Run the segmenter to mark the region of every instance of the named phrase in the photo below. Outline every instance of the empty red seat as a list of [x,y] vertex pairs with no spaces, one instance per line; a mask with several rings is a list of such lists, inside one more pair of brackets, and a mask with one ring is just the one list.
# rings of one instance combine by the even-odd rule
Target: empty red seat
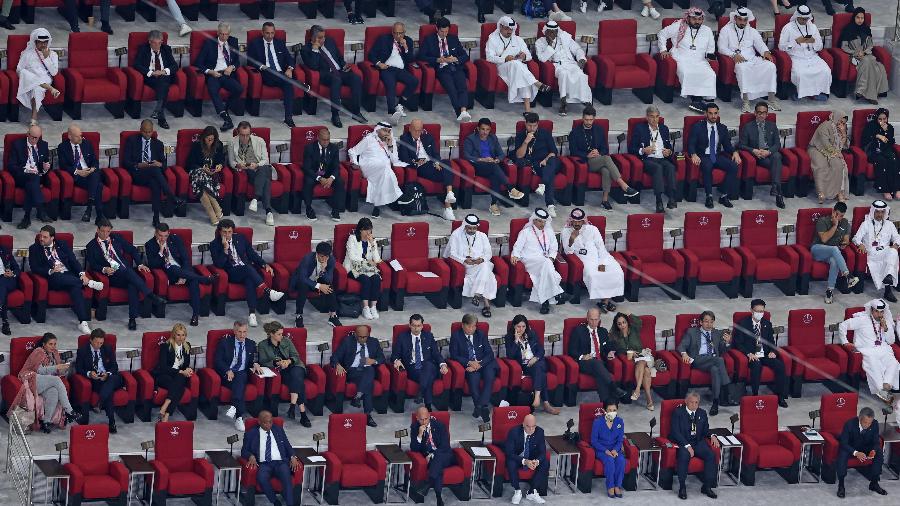
[[792,396],[796,398],[801,397],[803,382],[820,382],[837,387],[836,381],[843,381],[846,377],[848,360],[846,351],[838,344],[825,344],[825,309],[791,309],[788,314],[788,344],[782,348],[791,356],[793,363],[790,375],[792,379]]
[[323,453],[327,463],[325,475],[325,500],[330,504],[339,504],[339,490],[350,488],[363,490],[374,503],[382,502],[385,495],[386,461],[380,452],[373,450],[367,451],[366,422],[366,415],[362,413],[353,414],[333,414],[329,416],[328,425],[329,450]]
[[690,298],[696,298],[697,284],[715,284],[729,298],[737,298],[742,268],[742,260],[735,248],[721,248],[721,227],[722,215],[718,212],[685,212],[683,234],[684,248],[677,250],[685,259],[685,295]]
[[598,54],[592,58],[596,64],[598,77],[595,90],[598,100],[605,105],[611,105],[613,89],[630,89],[643,103],[650,104],[653,100],[653,92],[657,74],[657,62],[648,54],[637,52],[637,21],[633,19],[600,20],[598,27],[597,42]]
[[69,476],[69,484],[67,488],[67,500],[70,504],[79,505],[84,501],[104,501],[125,502],[128,489],[129,474],[124,464],[118,461],[110,461],[108,442],[109,436],[109,427],[104,424],[71,426],[69,440],[69,462],[63,465],[64,470]]
[[[425,295],[434,306],[440,309],[446,308],[450,270],[443,258],[429,258],[429,224],[424,222],[393,223],[391,233],[392,259],[389,265],[392,271],[392,309],[399,311],[403,311],[406,294]],[[401,269],[394,268],[394,263],[400,263]]]
[[[162,332],[145,332],[142,337],[141,352],[141,368],[133,372],[137,382],[137,417],[145,422],[149,422],[151,414],[153,408],[162,404],[167,395],[167,390],[156,385],[153,373],[159,361],[160,347],[170,339],[171,332],[166,331]],[[200,383],[198,374],[194,374],[190,379],[188,388],[186,388],[178,407],[187,420],[196,420],[200,389]]]
[[81,119],[82,103],[103,103],[112,116],[118,119],[123,117],[127,88],[127,77],[121,69],[108,66],[108,35],[102,32],[96,33],[70,33],[68,44],[68,57],[69,67],[60,70],[66,80],[66,95],[65,106],[68,114],[74,119]]
[[786,295],[795,295],[800,262],[800,256],[791,245],[778,245],[778,212],[774,210],[746,210],[741,213],[740,246],[736,248],[742,259],[742,281],[741,294],[745,297],[752,297],[756,281],[771,282]]
[[756,484],[756,470],[776,469],[788,483],[795,483],[799,480],[801,449],[800,441],[788,430],[779,431],[778,418],[778,398],[774,395],[761,395],[759,396],[744,396],[741,401],[740,409],[741,427],[736,437],[743,443],[741,474],[741,482],[745,485],[752,486]]
[[645,286],[659,286],[671,299],[679,300],[686,273],[684,259],[675,249],[664,249],[663,227],[664,216],[657,214],[628,214],[627,221],[626,248],[623,254],[630,267],[626,270],[626,297],[633,302],[638,300],[640,287]]
[[214,472],[212,464],[205,458],[194,458],[194,447],[193,443],[194,423],[190,421],[178,421],[176,422],[160,422],[155,424],[155,457],[150,463],[155,473],[154,479],[153,500],[164,504],[170,496],[179,497],[192,496],[199,502],[211,503],[214,480]]

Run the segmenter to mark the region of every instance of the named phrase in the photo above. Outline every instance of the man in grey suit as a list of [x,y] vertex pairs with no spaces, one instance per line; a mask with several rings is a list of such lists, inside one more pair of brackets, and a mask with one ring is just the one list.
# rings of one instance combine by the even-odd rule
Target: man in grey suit
[[730,380],[723,357],[730,346],[731,340],[731,332],[730,328],[723,330],[715,329],[715,314],[708,310],[701,313],[700,318],[700,327],[691,327],[686,331],[677,348],[681,355],[682,362],[690,367],[709,372],[711,376],[713,396],[713,402],[709,412],[710,416],[715,416],[718,412],[720,402],[728,406],[730,402],[727,398],[727,391],[722,393],[722,387],[729,384]]
[[776,197],[776,206],[781,209],[785,208],[781,185],[782,160],[780,152],[781,147],[778,128],[775,123],[766,119],[769,111],[768,103],[761,101],[756,103],[754,111],[755,120],[746,124],[740,129],[738,149],[747,150],[754,156],[757,165],[769,169],[772,182],[772,188],[770,193]]

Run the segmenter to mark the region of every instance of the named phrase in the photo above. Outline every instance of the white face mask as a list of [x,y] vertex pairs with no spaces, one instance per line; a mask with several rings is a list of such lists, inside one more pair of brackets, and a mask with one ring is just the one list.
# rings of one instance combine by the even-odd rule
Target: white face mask
[[617,412],[606,412],[605,415],[606,420],[611,422],[612,421],[617,417]]
[[753,315],[753,319],[758,322],[762,320],[764,316],[764,312],[754,312]]

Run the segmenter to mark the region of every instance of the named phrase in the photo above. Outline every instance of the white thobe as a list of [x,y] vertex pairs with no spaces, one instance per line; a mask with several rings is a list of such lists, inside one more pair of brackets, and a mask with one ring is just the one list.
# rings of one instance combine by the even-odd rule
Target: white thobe
[[719,53],[726,56],[733,57],[738,54],[747,61],[735,64],[736,79],[742,95],[746,94],[749,100],[766,96],[777,91],[777,77],[775,64],[760,56],[769,51],[759,32],[748,24],[744,29],[740,29],[733,23],[729,23],[719,32],[718,45]]
[[[470,236],[465,233],[464,225],[459,227],[451,234],[447,251],[447,256],[460,263],[465,267],[466,273],[461,296],[468,297],[480,295],[489,300],[495,299],[497,292],[497,281],[493,271],[493,265],[491,261],[492,252],[488,236],[480,231],[476,231],[475,236]],[[476,265],[468,265],[464,263],[467,258],[476,260],[480,258],[483,262]]]
[[[590,299],[606,299],[624,295],[624,272],[619,264],[606,249],[602,235],[597,227],[586,222],[581,228],[578,235],[570,246],[570,237],[574,229],[567,227],[563,228],[560,239],[565,253],[578,255],[584,266],[583,280],[588,291]],[[600,265],[604,265],[604,271],[597,270]]]
[[873,321],[868,313],[862,313],[839,323],[839,337],[842,344],[848,343],[846,336],[847,331],[854,331],[854,345],[856,349],[863,357],[862,365],[865,372],[870,392],[874,394],[882,390],[884,384],[890,384],[892,389],[900,389],[900,365],[893,352],[891,345],[894,341],[894,321],[886,319],[888,328],[878,336],[873,325]]
[[[791,58],[791,81],[797,88],[798,98],[830,93],[830,88],[832,80],[832,71],[818,53],[823,47],[823,42],[818,28],[810,20],[801,29],[795,21],[784,26],[778,45],[779,49],[787,53]],[[810,34],[814,39],[814,43],[797,43],[796,39]]]
[[660,52],[666,51],[668,40],[672,42],[671,56],[677,63],[676,71],[681,87],[681,97],[694,96],[709,98],[716,96],[716,77],[705,55],[715,53],[715,40],[711,29],[704,25],[694,32],[689,26],[681,41],[676,43],[680,23],[685,21],[679,21],[671,24],[658,33],[658,47]]
[[867,265],[876,289],[880,291],[883,287],[883,279],[890,274],[894,280],[894,286],[900,286],[898,278],[898,267],[900,267],[900,261],[897,250],[891,247],[892,244],[896,245],[900,244],[900,236],[893,222],[886,220],[878,222],[867,218],[860,226],[853,238],[854,243],[865,247],[867,258]]
[[553,261],[558,253],[558,246],[555,234],[546,224],[542,231],[529,224],[520,231],[513,248],[511,255],[518,258],[524,265],[533,285],[529,301],[542,303],[562,293],[560,274],[556,270]]
[[40,109],[47,90],[40,86],[44,84],[52,84],[53,78],[58,72],[58,54],[52,50],[47,58],[43,58],[35,49],[27,47],[22,53],[16,68],[19,79],[19,83],[16,97],[23,106],[29,109],[31,108],[31,100],[34,99],[36,108]]
[[366,136],[355,146],[348,150],[348,157],[358,165],[367,181],[366,202],[378,206],[390,204],[396,201],[402,194],[393,166],[405,167],[407,164],[399,160],[397,152],[397,145],[395,141],[390,148],[378,138],[377,133],[372,132]]
[[[531,100],[538,94],[538,81],[528,68],[526,62],[532,59],[530,51],[522,38],[514,34],[509,39],[505,39],[497,32],[493,32],[486,41],[485,52],[486,60],[497,65],[499,77],[506,83],[508,90],[508,102],[513,103],[523,103],[526,99]],[[525,62],[519,59],[505,61],[507,56],[515,56],[521,53],[525,53]]]
[[592,103],[592,92],[588,82],[588,77],[577,63],[581,60],[586,59],[585,53],[579,44],[575,42],[571,35],[559,29],[558,35],[554,40],[553,45],[549,44],[544,36],[540,38],[535,42],[535,51],[538,60],[542,62],[551,61],[554,65],[554,70],[559,89],[560,97],[565,97],[568,103]]

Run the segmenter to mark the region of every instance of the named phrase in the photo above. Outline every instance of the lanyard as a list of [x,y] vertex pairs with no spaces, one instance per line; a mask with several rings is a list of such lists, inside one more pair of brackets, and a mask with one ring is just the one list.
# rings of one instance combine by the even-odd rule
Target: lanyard
[[108,261],[111,260],[118,262],[119,258],[111,244],[111,239],[102,240],[98,239]]
[[694,50],[695,49],[696,49],[695,41],[700,32],[700,28],[696,28],[696,34],[693,27],[689,27],[690,34],[691,38],[691,42],[690,49]]
[[467,257],[471,257],[472,251],[474,246],[477,239],[477,235],[473,235],[472,237],[472,241],[470,242],[467,234],[465,234],[465,239],[467,243],[468,247],[468,250]]
[[549,254],[549,247],[546,236],[545,231],[546,230],[542,230],[541,237],[538,237],[535,227],[532,225],[531,229],[542,250],[545,257]]
[[884,335],[884,331],[881,326],[880,322],[876,322],[876,320],[870,316],[870,319],[872,323],[873,329],[875,336],[875,346],[880,346],[882,343]]
[[[740,53],[740,49],[741,45],[743,39],[746,34],[746,28],[742,29],[739,36],[738,37],[738,41],[736,53]],[[734,25],[734,29],[737,36],[738,34],[738,29],[736,25]]]
[[387,145],[384,143],[379,139],[378,142],[379,145],[384,152],[388,159],[389,163],[392,163],[392,158],[390,153],[387,148]]
[[593,141],[592,128],[588,129],[589,128],[582,128],[582,133],[584,138],[589,152],[593,149]]
[[876,232],[875,227],[875,221],[873,218],[872,222],[872,226],[874,234],[872,245],[873,246],[878,246],[879,242],[878,239],[883,229],[886,220],[881,220],[881,225]]
[[508,41],[504,43],[504,40],[502,36],[498,36],[500,40],[503,45],[503,50],[501,53],[501,57],[504,51],[505,52],[512,42],[512,37],[510,37]]
[[35,46],[35,51],[38,56],[38,58],[40,62],[44,68],[47,74],[51,79],[52,81],[53,76],[46,64],[45,64],[43,55],[39,52]]

